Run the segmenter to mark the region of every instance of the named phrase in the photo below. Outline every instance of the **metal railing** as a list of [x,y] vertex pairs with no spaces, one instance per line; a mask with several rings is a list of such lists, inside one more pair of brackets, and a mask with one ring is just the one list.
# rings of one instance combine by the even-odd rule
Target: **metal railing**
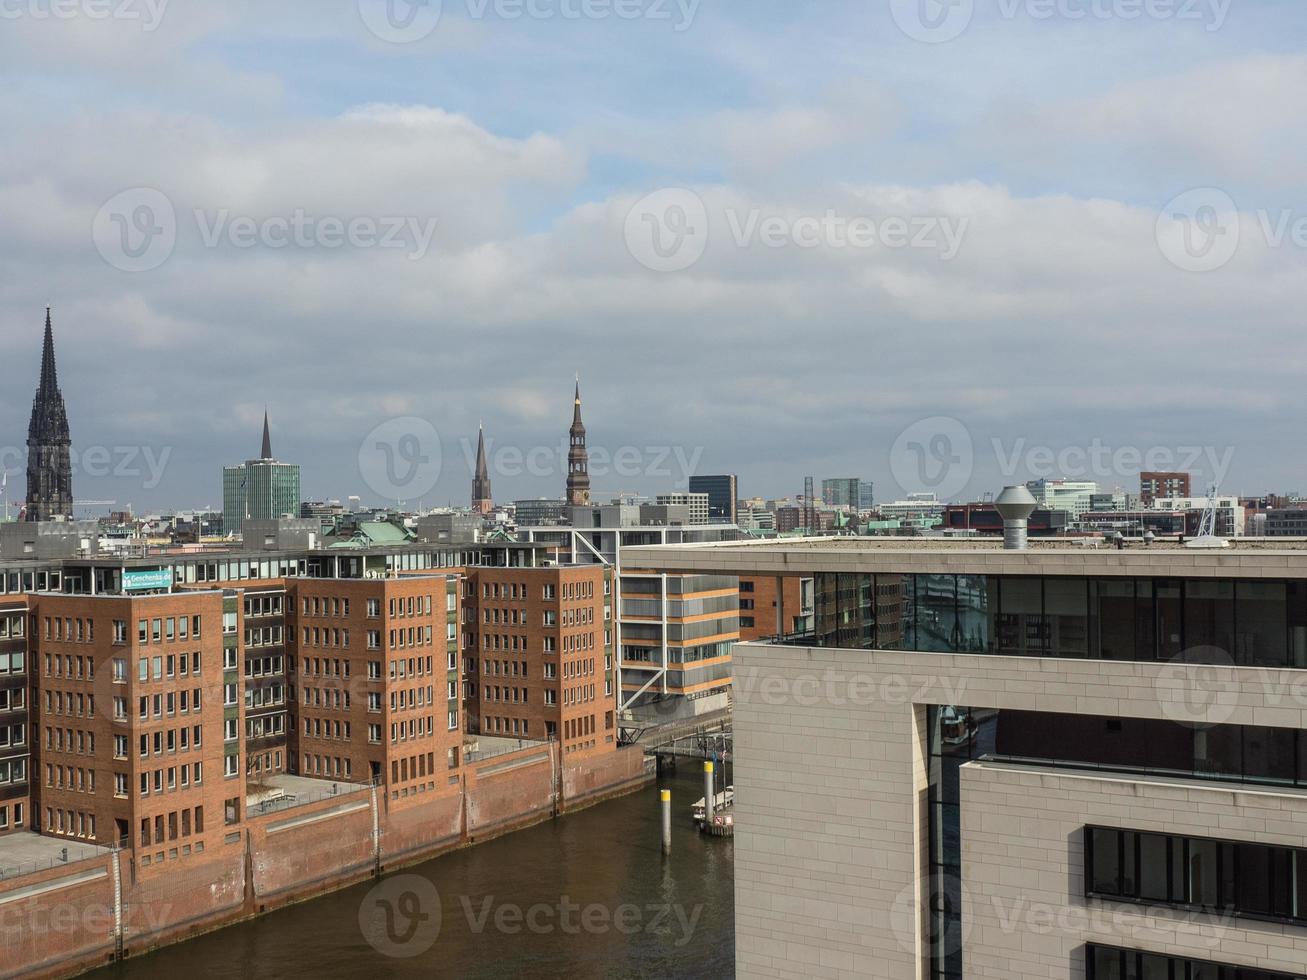
[[[328,782],[323,779],[321,788],[313,788],[306,791],[295,787],[285,788],[264,784],[258,784],[250,790],[257,792],[259,787],[272,791],[281,789],[281,794],[245,806],[247,819],[287,810],[333,798],[342,797],[369,790],[380,782],[375,779],[370,779],[364,782],[348,782],[341,780]],[[302,777],[309,780],[313,777]]]
[[95,859],[102,861],[118,848],[114,847],[72,842],[64,844],[62,838],[45,837],[34,832],[23,832],[51,841],[61,842],[61,851],[45,858],[21,862],[9,862],[0,856],[0,880],[16,878],[54,868],[68,866],[83,861]]

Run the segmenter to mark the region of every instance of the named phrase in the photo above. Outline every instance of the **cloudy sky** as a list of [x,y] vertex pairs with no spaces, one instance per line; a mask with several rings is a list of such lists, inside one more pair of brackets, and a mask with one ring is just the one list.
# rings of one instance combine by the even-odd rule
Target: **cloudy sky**
[[687,472],[739,472],[745,496],[799,493],[804,475],[874,478],[881,501],[918,489],[967,498],[1029,476],[1062,474],[1135,487],[1141,464],[1186,466],[1230,491],[1307,490],[1302,435],[1307,237],[1307,9],[1301,0],[840,0],[432,0],[413,7],[405,0],[0,0],[0,441],[12,499],[22,498],[22,455],[46,303],[53,303],[60,372],[79,457],[75,495],[151,508],[221,505],[220,467],[256,454],[264,405],[272,414],[276,455],[303,465],[304,496],[466,503],[477,422],[485,421],[496,497],[559,496],[574,374],[580,372],[598,495],[684,486]]

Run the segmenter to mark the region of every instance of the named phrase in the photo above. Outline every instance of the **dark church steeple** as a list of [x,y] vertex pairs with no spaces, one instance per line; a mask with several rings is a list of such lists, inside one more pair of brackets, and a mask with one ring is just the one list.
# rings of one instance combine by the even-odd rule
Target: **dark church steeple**
[[274,458],[272,454],[269,421],[268,414],[265,407],[261,453],[260,459],[265,460],[271,460]]
[[588,452],[586,446],[586,433],[581,414],[581,400],[578,374],[574,399],[574,416],[570,432],[570,441],[568,457],[568,472],[566,484],[566,499],[571,506],[588,506],[590,502],[590,479],[588,473]]
[[478,444],[476,466],[472,487],[472,506],[475,511],[484,514],[490,513],[493,509],[493,503],[490,477],[488,473],[483,426],[479,426]]
[[70,433],[64,401],[58,384],[50,307],[47,308],[40,378],[29,423],[26,506],[25,518],[29,521],[42,521],[60,518],[72,519],[73,503],[71,484]]

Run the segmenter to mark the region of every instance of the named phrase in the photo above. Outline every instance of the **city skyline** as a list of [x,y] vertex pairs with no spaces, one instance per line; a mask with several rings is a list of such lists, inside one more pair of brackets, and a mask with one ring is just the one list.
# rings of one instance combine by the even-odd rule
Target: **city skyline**
[[[781,4],[700,5],[683,31],[676,4],[669,20],[515,20],[448,7],[429,37],[404,45],[378,39],[352,4],[337,12],[235,3],[213,12],[170,4],[154,31],[134,22],[7,20],[0,48],[15,95],[4,103],[9,165],[0,179],[0,257],[8,274],[0,306],[0,411],[26,414],[34,312],[53,302],[60,322],[63,379],[81,445],[171,447],[167,493],[109,480],[85,484],[92,496],[158,506],[212,503],[208,467],[241,458],[268,402],[314,493],[340,497],[360,488],[332,480],[373,427],[393,417],[426,418],[460,463],[482,417],[499,445],[557,445],[560,389],[577,369],[586,379],[594,445],[705,447],[702,472],[739,472],[742,487],[769,496],[797,491],[804,475],[855,473],[890,489],[889,447],[913,422],[938,415],[963,421],[975,442],[1052,446],[1236,447],[1231,484],[1248,493],[1296,486],[1296,358],[1265,353],[1293,347],[1304,264],[1295,231],[1302,108],[1280,94],[1304,78],[1302,5],[1187,6],[1213,20],[1038,17],[980,9],[961,37],[933,44],[908,36],[886,8],[845,5],[801,16]],[[771,247],[760,241],[768,216],[892,217],[899,201],[911,217],[971,218],[953,259],[920,250]],[[1230,195],[1245,216],[1240,252],[1223,268],[1190,272],[1169,262],[1154,235],[1159,215],[1183,192],[1208,186]],[[714,218],[703,260],[681,271],[653,271],[630,254],[622,229],[637,200],[666,188],[693,190]],[[115,196],[141,187],[165,195],[179,222],[175,251],[154,270],[126,272],[103,258],[92,231]],[[248,247],[232,242],[237,220],[294,219],[297,210],[317,219],[406,218],[405,244],[418,245],[435,219],[428,249]],[[493,475],[501,497],[554,495],[556,480]],[[969,496],[1005,482],[988,449]],[[87,85],[109,94],[93,122],[75,93]],[[460,502],[468,495],[461,471],[429,499]],[[118,202],[99,221],[109,236],[137,211]],[[1050,78],[1025,104],[1010,99],[1035,69]],[[1230,326],[1253,320],[1255,342],[1235,342]],[[1283,239],[1268,248],[1260,212]],[[628,342],[654,351],[636,360],[622,355]],[[595,491],[630,486],[595,475]]]

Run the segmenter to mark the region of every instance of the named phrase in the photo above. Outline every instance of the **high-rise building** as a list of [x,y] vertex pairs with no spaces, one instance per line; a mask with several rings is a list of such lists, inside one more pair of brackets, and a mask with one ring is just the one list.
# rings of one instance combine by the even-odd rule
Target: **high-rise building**
[[269,420],[265,411],[260,457],[235,466],[223,467],[223,531],[225,535],[241,533],[245,519],[274,520],[284,516],[297,516],[300,512],[300,466],[281,462],[272,455]]
[[1140,497],[1144,507],[1149,507],[1155,499],[1179,498],[1191,497],[1191,474],[1184,472],[1145,471],[1140,473]]
[[471,501],[473,510],[482,514],[489,514],[493,509],[492,491],[486,456],[483,426],[479,428],[476,467],[472,485]]
[[874,487],[872,483],[858,478],[838,478],[834,479],[822,479],[822,499],[824,503],[833,507],[857,510],[871,510],[874,505]]
[[28,433],[27,483],[25,520],[33,522],[73,518],[73,505],[71,478],[70,433],[64,400],[58,384],[52,329],[51,310],[47,307],[39,384],[33,402]]
[[581,400],[578,377],[576,384],[573,421],[570,429],[567,478],[566,483],[566,498],[569,506],[580,507],[588,506],[590,502],[590,480],[588,472],[588,455],[586,445],[586,432],[581,413]]
[[1092,509],[1092,499],[1099,491],[1098,483],[1088,481],[1076,481],[1045,479],[1028,481],[1026,485],[1041,509],[1066,511],[1074,521],[1082,514]]
[[[815,627],[811,636],[737,645],[733,663],[736,821],[751,831],[735,839],[737,908],[736,969],[740,977],[1004,978],[1008,980],[1125,980],[1129,978],[1301,978],[1307,971],[1307,900],[1295,877],[1307,856],[1307,778],[1298,763],[1307,735],[1300,699],[1283,696],[1305,674],[1303,594],[1307,594],[1307,553],[1246,541],[1238,558],[1159,542],[1107,552],[1049,542],[1022,552],[983,542],[919,544],[907,551],[883,539],[858,539],[839,549],[818,549],[782,542],[630,549],[626,559],[658,573],[815,577]],[[1276,692],[1266,690],[1266,674],[1281,676]]]
[[689,523],[698,525],[702,525],[710,523],[711,508],[709,495],[705,493],[689,492],[676,492],[656,495],[655,502],[656,506],[683,506],[688,508]]
[[708,520],[713,523],[737,524],[738,479],[734,473],[722,475],[710,475],[690,476],[688,490],[692,493],[703,493],[708,495]]

